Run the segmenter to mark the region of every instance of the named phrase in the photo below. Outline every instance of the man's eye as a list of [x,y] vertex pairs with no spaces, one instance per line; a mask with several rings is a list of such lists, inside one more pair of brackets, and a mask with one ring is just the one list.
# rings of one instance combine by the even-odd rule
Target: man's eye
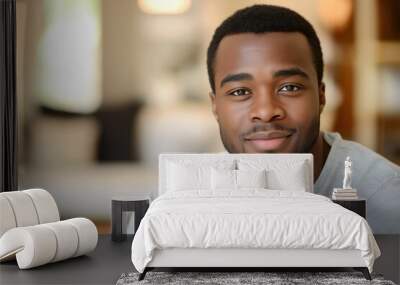
[[249,95],[250,93],[251,92],[247,89],[237,89],[235,90],[231,92],[230,91],[228,95],[236,96],[240,96]]
[[288,92],[296,92],[300,90],[302,88],[296,85],[290,84],[286,84],[288,85],[285,85],[279,89],[279,91]]

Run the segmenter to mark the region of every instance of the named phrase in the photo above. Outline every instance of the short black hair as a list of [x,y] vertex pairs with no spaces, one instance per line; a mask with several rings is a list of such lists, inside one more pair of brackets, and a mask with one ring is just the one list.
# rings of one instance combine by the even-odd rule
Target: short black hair
[[313,59],[313,63],[315,67],[319,85],[322,81],[323,73],[323,56],[320,41],[312,25],[306,19],[296,12],[287,8],[273,5],[254,5],[237,11],[223,22],[215,31],[207,51],[207,67],[210,85],[213,92],[215,93],[214,66],[215,58],[218,47],[224,37],[230,35],[244,33],[253,33],[258,34],[272,32],[299,32],[305,36],[311,48]]

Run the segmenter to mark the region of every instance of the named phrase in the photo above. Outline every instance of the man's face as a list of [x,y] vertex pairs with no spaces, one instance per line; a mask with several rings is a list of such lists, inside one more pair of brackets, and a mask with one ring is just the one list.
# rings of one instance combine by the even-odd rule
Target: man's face
[[316,71],[313,64],[311,49],[304,35],[298,33],[274,33],[256,34],[246,33],[226,36],[219,44],[214,64],[215,94],[210,94],[214,114],[219,124],[221,137],[226,150],[231,153],[289,153],[310,152],[311,148],[319,135],[319,117],[325,103],[324,88],[322,83],[319,87]]

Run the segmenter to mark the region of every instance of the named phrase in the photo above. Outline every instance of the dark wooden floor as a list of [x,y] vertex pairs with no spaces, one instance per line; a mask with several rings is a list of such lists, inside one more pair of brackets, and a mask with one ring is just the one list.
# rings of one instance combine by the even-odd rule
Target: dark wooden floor
[[[11,284],[115,284],[121,274],[125,272],[130,272],[134,271],[130,256],[131,239],[124,242],[116,243],[111,241],[110,235],[101,235],[96,250],[88,255],[27,270],[19,270],[16,262],[9,262],[0,264],[0,285]],[[385,236],[379,235],[376,238],[382,252],[382,256],[376,262],[374,268],[374,272],[383,274],[385,278],[393,281],[398,284],[400,280],[400,235],[389,235]]]

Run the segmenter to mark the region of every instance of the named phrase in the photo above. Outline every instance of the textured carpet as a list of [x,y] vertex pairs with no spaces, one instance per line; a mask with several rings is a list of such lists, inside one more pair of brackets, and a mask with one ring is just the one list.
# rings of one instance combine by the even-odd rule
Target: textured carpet
[[211,284],[215,285],[220,284],[226,285],[237,284],[281,284],[285,285],[300,284],[326,284],[330,285],[363,284],[396,285],[392,281],[384,280],[381,275],[372,275],[373,281],[366,280],[361,272],[154,272],[150,271],[146,275],[145,279],[141,281],[137,281],[139,273],[123,273],[116,284],[118,285],[149,284],[155,284],[159,285],[168,284],[176,285],[191,284]]

